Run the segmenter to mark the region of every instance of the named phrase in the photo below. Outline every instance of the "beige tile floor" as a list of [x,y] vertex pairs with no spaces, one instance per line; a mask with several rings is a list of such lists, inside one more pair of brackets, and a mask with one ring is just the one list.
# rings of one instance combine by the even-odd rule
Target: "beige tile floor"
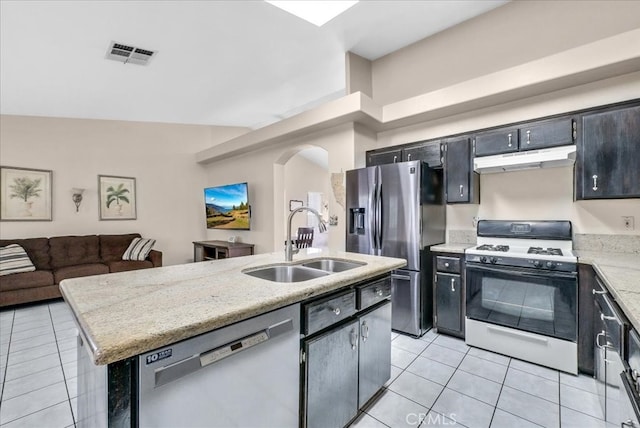
[[[543,426],[547,427],[614,428],[605,423],[595,391],[595,382],[589,376],[574,376],[468,346],[462,340],[430,332],[418,340],[393,333],[392,346],[392,377],[376,400],[371,403],[351,427],[464,427],[471,428],[506,427],[521,428]],[[75,325],[66,303],[60,301],[0,311],[0,376],[1,380],[0,413],[0,427],[62,428],[75,426],[77,385]]]

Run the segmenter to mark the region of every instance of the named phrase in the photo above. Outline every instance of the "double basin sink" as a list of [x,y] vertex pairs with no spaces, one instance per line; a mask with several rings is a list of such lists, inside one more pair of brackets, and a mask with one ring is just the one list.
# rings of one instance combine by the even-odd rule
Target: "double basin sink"
[[305,281],[329,275],[333,273],[341,272],[356,268],[364,265],[367,263],[340,260],[328,258],[321,258],[293,265],[289,264],[273,265],[266,267],[247,271],[243,271],[244,274],[275,282],[289,283]]

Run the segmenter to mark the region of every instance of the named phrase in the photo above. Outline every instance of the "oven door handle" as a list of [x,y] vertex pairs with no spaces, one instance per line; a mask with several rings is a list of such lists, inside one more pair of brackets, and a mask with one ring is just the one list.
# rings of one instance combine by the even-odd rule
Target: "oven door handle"
[[542,277],[553,278],[560,278],[573,279],[577,278],[577,274],[569,272],[547,271],[526,271],[519,268],[511,267],[496,268],[492,267],[478,266],[467,264],[465,269],[468,271],[491,272],[518,276],[538,278]]

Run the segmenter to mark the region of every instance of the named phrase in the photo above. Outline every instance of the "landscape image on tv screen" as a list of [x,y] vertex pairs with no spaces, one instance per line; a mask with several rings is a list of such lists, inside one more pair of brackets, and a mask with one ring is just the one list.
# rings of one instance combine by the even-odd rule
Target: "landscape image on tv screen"
[[204,188],[207,229],[236,229],[246,230],[250,229],[250,217],[248,201],[248,188],[247,183],[240,183],[207,188]]

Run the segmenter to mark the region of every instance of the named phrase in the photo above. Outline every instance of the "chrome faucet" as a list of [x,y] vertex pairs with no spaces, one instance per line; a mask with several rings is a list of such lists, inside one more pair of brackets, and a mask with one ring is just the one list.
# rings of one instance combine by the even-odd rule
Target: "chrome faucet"
[[317,217],[319,224],[318,223],[319,232],[322,233],[326,231],[327,227],[321,216],[315,209],[308,207],[303,206],[294,210],[289,214],[288,219],[287,236],[286,240],[285,253],[285,257],[286,261],[292,261],[293,254],[299,253],[299,249],[293,248],[291,236],[292,232],[292,219],[295,214],[301,211],[308,211],[313,213]]

